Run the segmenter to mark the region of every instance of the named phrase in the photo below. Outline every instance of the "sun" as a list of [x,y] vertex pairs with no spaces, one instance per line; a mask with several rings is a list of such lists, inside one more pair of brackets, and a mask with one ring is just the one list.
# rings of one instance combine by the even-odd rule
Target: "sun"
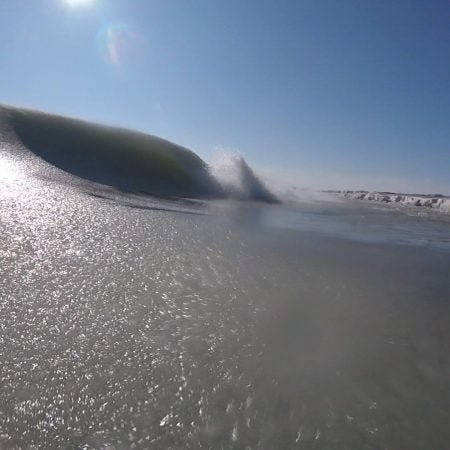
[[93,3],[96,0],[64,0],[65,3],[70,7],[76,7],[87,6]]

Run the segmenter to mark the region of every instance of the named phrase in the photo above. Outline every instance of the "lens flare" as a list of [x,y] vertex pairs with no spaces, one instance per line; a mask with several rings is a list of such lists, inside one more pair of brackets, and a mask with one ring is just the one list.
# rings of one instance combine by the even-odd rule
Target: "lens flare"
[[142,39],[140,35],[128,25],[123,23],[112,23],[105,26],[98,32],[97,39],[97,45],[105,60],[110,64],[117,67],[122,66],[126,60],[132,59],[133,57],[142,45]]

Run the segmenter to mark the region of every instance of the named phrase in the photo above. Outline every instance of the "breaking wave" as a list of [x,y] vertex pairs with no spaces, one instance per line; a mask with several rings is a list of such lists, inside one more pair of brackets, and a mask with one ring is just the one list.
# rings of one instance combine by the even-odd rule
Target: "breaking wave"
[[210,171],[213,176],[219,183],[222,189],[228,196],[244,200],[262,201],[272,203],[280,201],[257,176],[245,160],[241,155],[227,151],[221,151],[214,162],[210,167]]
[[225,182],[216,169],[209,166],[193,152],[185,148],[160,138],[139,132],[91,123],[76,119],[59,116],[36,111],[0,105],[0,141],[3,152],[7,146],[9,153],[26,153],[28,157],[36,156],[53,166],[77,177],[124,191],[169,197],[200,198],[215,198],[234,197],[240,199],[271,202],[276,201],[275,196],[265,187],[242,157],[235,157],[227,170],[233,170],[236,182],[232,184]]

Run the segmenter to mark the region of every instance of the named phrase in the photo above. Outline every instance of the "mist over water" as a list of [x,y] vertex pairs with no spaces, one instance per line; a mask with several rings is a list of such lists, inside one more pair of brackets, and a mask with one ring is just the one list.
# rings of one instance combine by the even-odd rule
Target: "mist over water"
[[[70,175],[28,153],[12,137],[0,143],[1,272],[0,303],[0,448],[155,449],[159,448],[354,449],[413,449],[446,448],[449,439],[450,403],[450,280],[449,223],[441,216],[350,202],[310,199],[284,205],[238,201],[234,199],[201,200],[156,198],[134,192],[122,192]],[[249,175],[245,161],[237,157],[238,172],[230,186],[241,186],[236,197],[245,198],[246,189],[267,189],[263,184],[242,182],[241,174]]]

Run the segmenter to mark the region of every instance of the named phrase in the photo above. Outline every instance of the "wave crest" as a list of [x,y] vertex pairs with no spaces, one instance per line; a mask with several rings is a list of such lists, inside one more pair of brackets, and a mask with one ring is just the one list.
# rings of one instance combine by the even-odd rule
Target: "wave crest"
[[243,157],[239,154],[228,151],[221,151],[216,157],[214,162],[210,167],[210,171],[214,178],[217,180],[224,191],[228,196],[242,200],[249,200],[275,203],[279,202],[278,198],[271,192],[254,172]]
[[[277,198],[265,186],[248,165],[242,156],[228,153],[221,156],[220,163],[211,168],[198,156],[192,151],[158,137],[130,130],[95,124],[80,120],[36,111],[0,105],[0,142],[8,143],[7,147],[18,157],[20,152],[33,164],[38,161],[36,156],[48,163],[42,169],[45,174],[52,173],[51,177],[62,181],[62,174],[56,168],[82,179],[112,187],[123,191],[169,197],[214,198],[231,197],[246,200],[276,202]],[[42,167],[41,163],[34,165]]]

